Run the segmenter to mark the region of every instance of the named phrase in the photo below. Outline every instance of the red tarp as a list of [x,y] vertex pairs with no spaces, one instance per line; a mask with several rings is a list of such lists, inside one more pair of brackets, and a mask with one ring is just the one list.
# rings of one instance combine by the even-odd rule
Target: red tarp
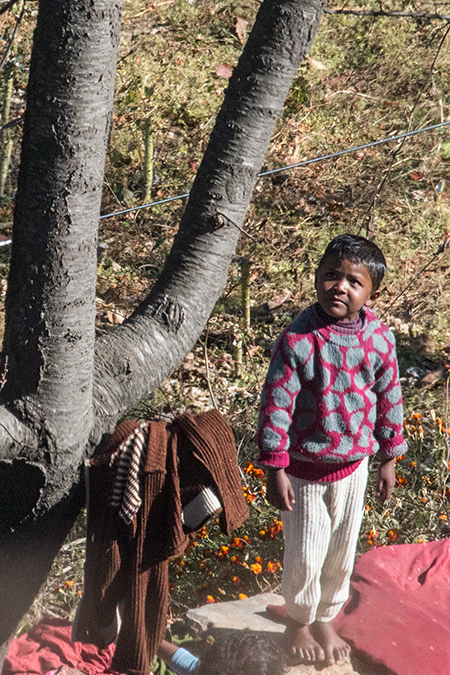
[[396,545],[378,548],[363,555],[356,562],[351,584],[351,598],[334,623],[337,630],[357,650],[375,663],[382,664],[396,675],[450,675],[450,539],[420,544]]
[[27,633],[12,641],[3,666],[2,675],[42,675],[61,666],[68,666],[81,671],[87,675],[117,675],[110,667],[111,661],[114,651],[114,644],[101,650],[93,645],[71,642],[71,634],[72,624],[63,619],[55,618],[47,618],[36,625]]

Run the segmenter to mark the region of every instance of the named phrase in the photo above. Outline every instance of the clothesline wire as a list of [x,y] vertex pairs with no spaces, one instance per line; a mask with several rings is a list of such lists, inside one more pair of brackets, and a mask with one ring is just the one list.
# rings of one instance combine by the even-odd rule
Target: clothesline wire
[[[257,178],[260,178],[296,168],[306,166],[310,164],[335,158],[351,153],[367,149],[385,143],[398,141],[427,131],[430,131],[450,125],[450,120],[440,123],[394,136],[389,137],[358,146],[353,147],[332,153],[304,160],[300,162],[259,173]],[[100,216],[100,220],[144,209],[162,205],[177,200],[188,198],[190,192],[151,202],[143,205],[132,207],[102,215]]]
[[[367,149],[385,143],[398,141],[425,132],[430,131],[450,125],[450,120],[440,123],[394,136],[389,137],[358,146],[353,147],[332,153],[308,159],[294,164],[281,167],[257,174],[259,178],[263,177],[326,160],[336,158],[351,153]],[[177,200],[183,199],[189,197],[189,192],[148,203],[140,206],[136,206],[102,215],[100,216],[100,220],[144,209],[162,205]],[[0,247],[12,244],[11,239],[0,242]]]

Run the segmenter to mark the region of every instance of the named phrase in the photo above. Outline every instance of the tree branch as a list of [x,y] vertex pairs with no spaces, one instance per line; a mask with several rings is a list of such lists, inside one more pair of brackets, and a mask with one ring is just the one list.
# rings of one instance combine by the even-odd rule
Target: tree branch
[[264,0],[242,54],[230,80],[224,101],[202,162],[200,166],[173,246],[162,273],[151,293],[126,322],[110,331],[97,341],[94,391],[96,428],[93,435],[97,439],[102,429],[114,425],[118,417],[155,388],[179,365],[200,334],[218,298],[226,285],[228,267],[232,259],[255,183],[275,125],[294,77],[302,60],[308,52],[318,27],[326,0]]

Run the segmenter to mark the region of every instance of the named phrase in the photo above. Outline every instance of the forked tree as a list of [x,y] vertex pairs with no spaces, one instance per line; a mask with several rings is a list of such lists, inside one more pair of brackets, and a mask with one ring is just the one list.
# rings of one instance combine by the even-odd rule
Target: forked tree
[[7,296],[0,416],[0,643],[5,647],[20,618],[30,606],[83,502],[82,466],[104,436],[112,430],[119,417],[147,395],[177,367],[198,338],[223,288],[255,183],[276,122],[293,79],[314,38],[327,0],[264,0],[229,85],[171,251],[162,272],[153,289],[124,323],[95,340],[95,300],[97,236],[104,166],[112,107],[120,24],[120,0],[41,0],[31,60],[19,181],[14,218],[12,254]]

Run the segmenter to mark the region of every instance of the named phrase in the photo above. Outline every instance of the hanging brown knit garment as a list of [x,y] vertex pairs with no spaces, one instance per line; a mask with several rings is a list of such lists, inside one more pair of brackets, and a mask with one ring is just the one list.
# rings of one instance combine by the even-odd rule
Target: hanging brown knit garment
[[183,501],[197,483],[214,484],[223,508],[220,518],[221,529],[228,534],[241,525],[248,515],[237,465],[234,438],[230,428],[218,411],[212,410],[194,417],[187,415],[179,416],[173,423],[157,422],[150,423],[148,444],[140,487],[142,504],[135,518],[128,527],[121,523],[116,509],[111,508],[110,501],[113,473],[109,464],[111,456],[119,446],[136,428],[137,422],[127,421],[118,426],[104,451],[92,459],[89,474],[89,499],[84,594],[74,626],[73,639],[105,646],[104,630],[114,622],[117,604],[121,602],[121,626],[112,667],[118,671],[130,675],[148,675],[151,661],[165,633],[168,596],[168,558],[183,553],[189,539],[183,530],[182,519]]

